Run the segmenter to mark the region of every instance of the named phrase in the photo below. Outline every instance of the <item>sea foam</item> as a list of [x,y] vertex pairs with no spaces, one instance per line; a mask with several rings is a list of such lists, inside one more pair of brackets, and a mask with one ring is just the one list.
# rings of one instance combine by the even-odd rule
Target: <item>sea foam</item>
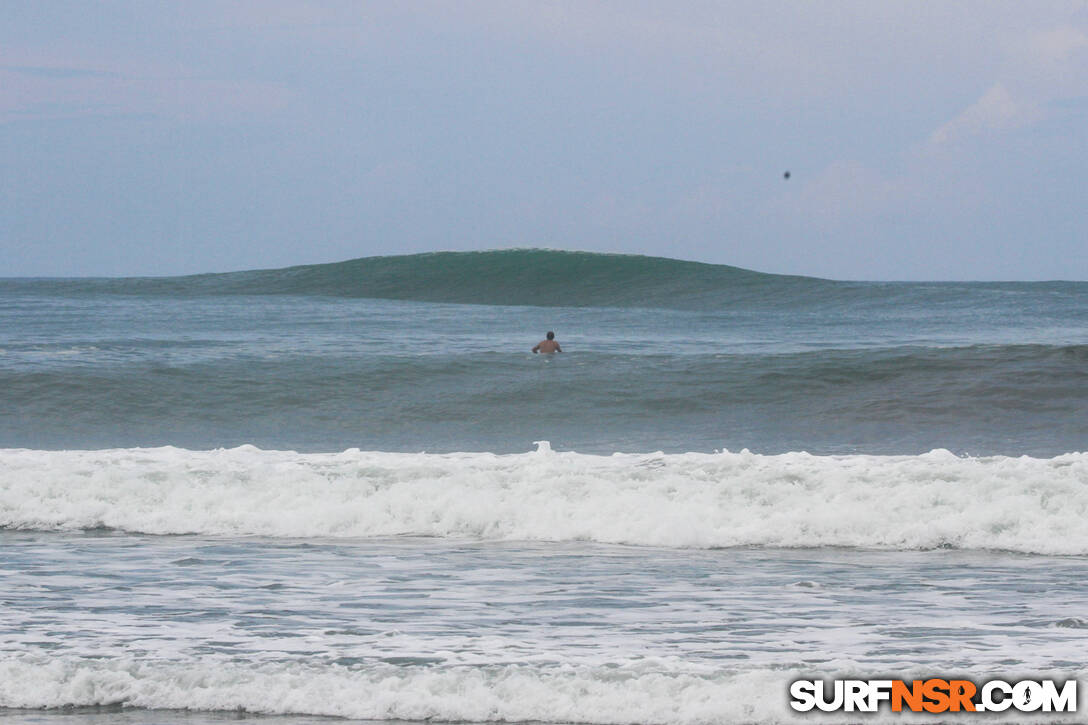
[[745,546],[993,549],[1042,554],[1088,555],[1088,454],[1072,453],[1053,458],[959,457],[941,450],[914,456],[816,456],[801,452],[765,456],[749,452],[590,455],[552,451],[543,441],[536,452],[506,455],[483,453],[434,454],[348,451],[317,454],[262,450],[249,446],[208,451],[165,448],[80,451],[0,450],[0,526],[13,529],[74,530],[106,527],[133,533],[286,537],[376,537],[405,535],[503,540],[582,540],[606,543],[689,548]]
[[[0,707],[51,708],[74,706],[107,706],[329,716],[380,721],[507,722],[595,723],[601,725],[738,722],[765,723],[796,722],[801,718],[788,707],[788,682],[807,675],[803,671],[761,669],[697,673],[679,663],[641,662],[606,668],[559,667],[550,669],[513,665],[478,668],[379,667],[360,669],[282,663],[258,666],[227,662],[151,663],[128,660],[99,661],[57,657],[22,656],[0,661]],[[865,715],[866,722],[933,723],[933,715],[884,711]],[[858,714],[842,712],[819,716],[819,723],[858,723]],[[1012,711],[992,717],[1001,721],[1032,720]],[[1077,722],[1078,714],[1051,715],[1047,722]],[[919,670],[918,677],[933,674]]]

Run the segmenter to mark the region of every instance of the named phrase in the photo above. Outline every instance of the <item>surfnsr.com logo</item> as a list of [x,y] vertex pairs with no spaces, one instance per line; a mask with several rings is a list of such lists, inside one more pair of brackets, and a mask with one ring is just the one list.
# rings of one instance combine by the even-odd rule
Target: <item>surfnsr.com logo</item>
[[1012,682],[994,679],[977,684],[969,680],[932,678],[923,680],[863,679],[809,680],[800,679],[790,683],[790,706],[797,712],[821,711],[876,712],[887,702],[892,712],[1002,712],[1011,709],[1023,712],[1076,712],[1078,707],[1077,682],[1074,678],[1063,682],[1055,680],[1023,680]]

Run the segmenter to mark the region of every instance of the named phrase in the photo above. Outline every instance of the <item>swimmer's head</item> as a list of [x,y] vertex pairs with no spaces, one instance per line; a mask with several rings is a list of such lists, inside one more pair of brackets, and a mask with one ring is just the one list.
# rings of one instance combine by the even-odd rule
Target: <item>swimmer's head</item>
[[553,340],[555,336],[554,332],[552,331],[548,331],[546,337],[549,340]]

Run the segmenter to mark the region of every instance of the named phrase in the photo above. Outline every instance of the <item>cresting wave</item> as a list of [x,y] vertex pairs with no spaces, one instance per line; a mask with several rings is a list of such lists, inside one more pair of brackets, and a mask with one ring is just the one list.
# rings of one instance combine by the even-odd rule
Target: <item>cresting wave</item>
[[1041,295],[1083,298],[1088,290],[1085,282],[941,283],[900,283],[844,282],[809,277],[763,273],[732,266],[649,256],[542,249],[506,249],[474,252],[445,252],[360,258],[339,262],[272,269],[166,277],[50,279],[0,279],[0,293],[23,295],[107,295],[184,297],[230,295],[290,295],[382,299],[489,305],[565,307],[625,307],[709,311],[752,309],[812,311],[813,307],[852,310],[868,308],[897,309],[905,305],[935,304],[952,311],[1015,297],[1030,289]]
[[13,529],[70,530],[106,528],[139,533],[285,537],[366,537],[403,536],[464,537],[495,540],[556,540],[689,548],[745,546],[794,547],[866,547],[903,550],[942,548],[986,549],[1045,554],[1088,555],[1088,454],[1072,453],[1049,459],[1022,457],[962,458],[940,450],[917,456],[816,456],[805,453],[770,455],[739,452],[598,456],[554,451],[543,441],[536,452],[507,455],[485,453],[411,454],[350,450],[333,454],[304,454],[244,447],[201,452],[172,448],[56,452],[29,450],[0,450],[0,526]]
[[685,308],[700,308],[729,300],[773,301],[782,297],[783,285],[803,289],[835,284],[809,278],[766,274],[734,267],[655,257],[538,249],[511,249],[476,252],[445,252],[362,258],[335,263],[297,266],[288,268],[159,278],[32,280],[0,280],[0,290],[14,289],[29,292],[188,296],[193,295],[313,295],[495,305],[527,305],[585,307],[599,306]]

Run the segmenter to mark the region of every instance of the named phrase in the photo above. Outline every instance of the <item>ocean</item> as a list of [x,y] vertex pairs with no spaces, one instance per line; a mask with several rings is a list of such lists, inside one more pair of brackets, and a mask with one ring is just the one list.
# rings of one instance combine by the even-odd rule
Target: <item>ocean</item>
[[[789,709],[788,683],[799,678],[1080,679],[1088,669],[1088,282],[892,283],[830,281],[658,258],[537,249],[367,258],[334,264],[169,278],[0,280],[0,719],[16,723],[215,723],[242,718],[294,725],[332,720],[581,723],[935,722],[941,717],[895,713],[803,715]],[[550,357],[529,351],[551,329],[564,350]],[[1083,715],[1051,714],[1045,721],[1083,721]],[[1038,723],[1040,715],[1009,713],[1005,718]]]

